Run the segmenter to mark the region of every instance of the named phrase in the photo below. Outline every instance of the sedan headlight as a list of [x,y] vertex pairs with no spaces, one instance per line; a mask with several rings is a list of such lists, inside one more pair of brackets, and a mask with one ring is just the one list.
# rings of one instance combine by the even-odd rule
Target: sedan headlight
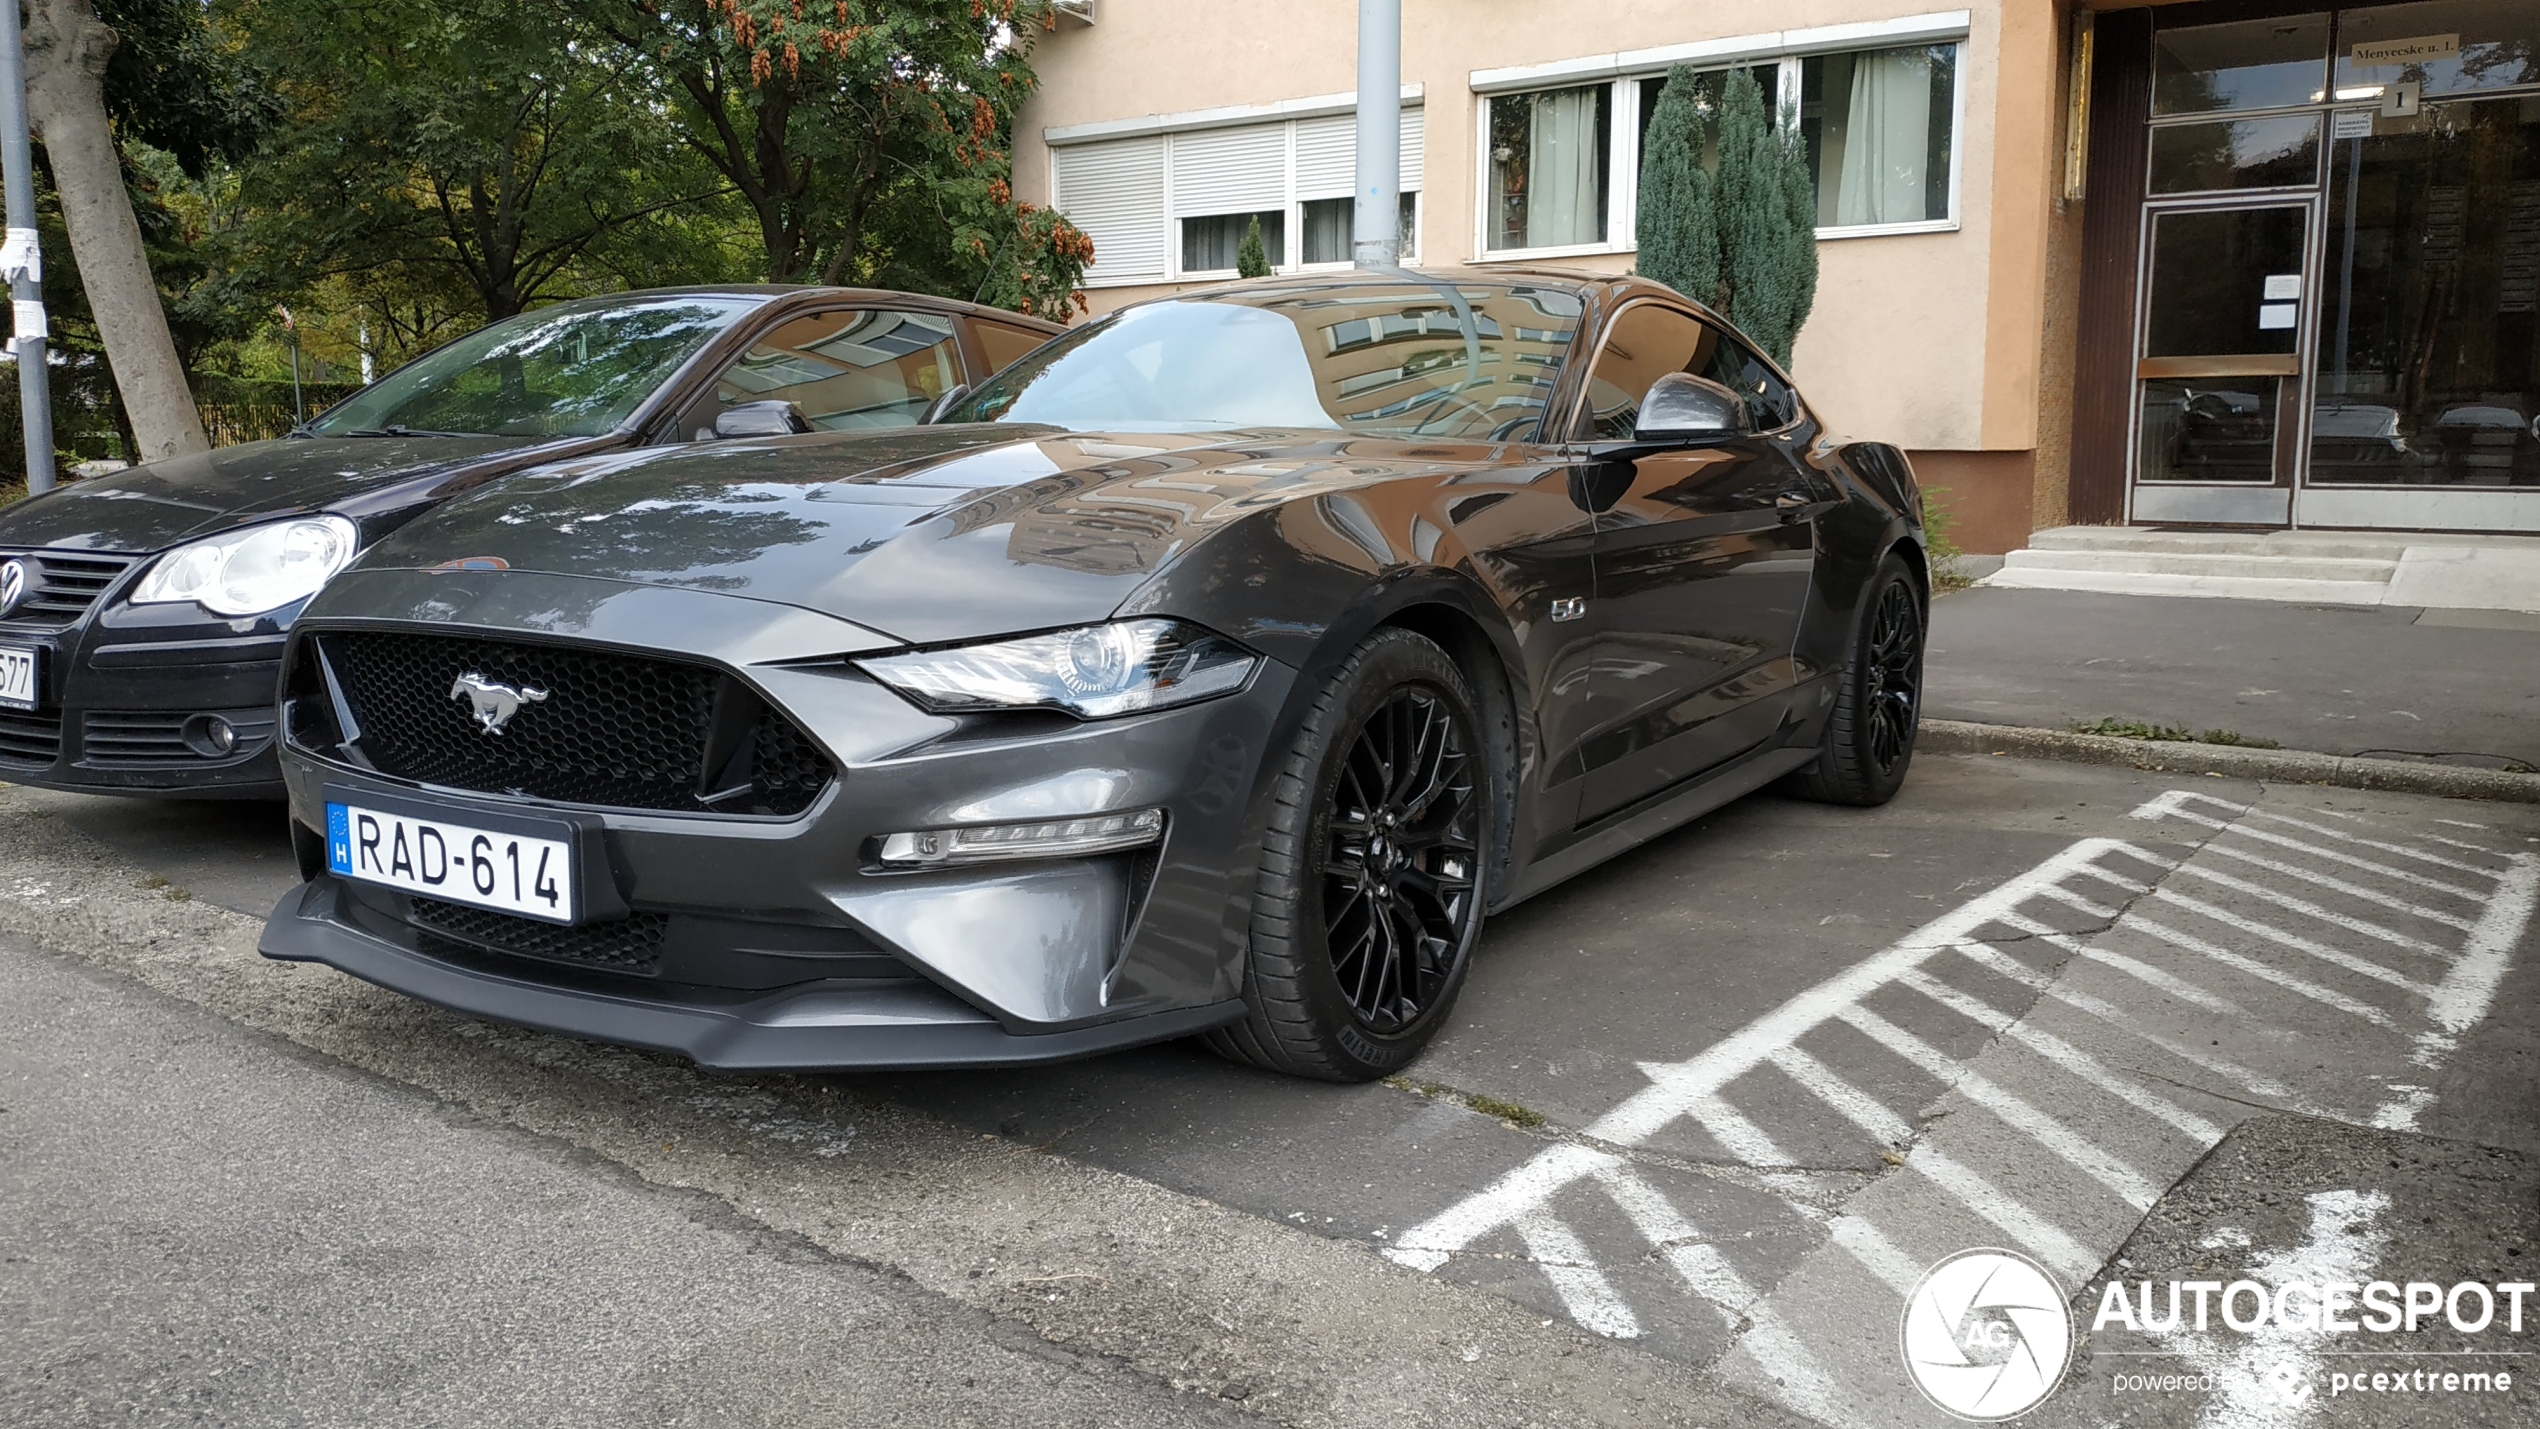
[[861,669],[928,710],[941,713],[1048,708],[1091,719],[1172,707],[1240,689],[1258,665],[1260,657],[1209,631],[1168,619],[1137,619],[953,649],[887,656],[856,661]]
[[129,597],[133,604],[192,602],[219,616],[250,616],[277,609],[313,595],[354,557],[358,535],[353,523],[339,516],[322,515],[275,522],[193,542],[162,555]]

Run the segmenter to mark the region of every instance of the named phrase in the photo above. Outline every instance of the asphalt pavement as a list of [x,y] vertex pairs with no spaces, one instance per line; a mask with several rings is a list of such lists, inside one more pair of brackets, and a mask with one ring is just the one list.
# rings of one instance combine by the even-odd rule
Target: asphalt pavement
[[1937,718],[2060,729],[2110,719],[2271,739],[2288,749],[2540,769],[2540,616],[2496,612],[2320,605],[1977,587],[1935,601],[1925,713]]
[[[292,878],[261,813],[0,791],[0,928],[47,950],[0,959],[0,1005],[46,1009],[6,1045],[0,1218],[29,1217],[48,1314],[0,1356],[39,1354],[85,1392],[150,1383],[148,1422],[177,1422],[223,1354],[343,1343],[343,1375],[261,1380],[268,1411],[298,1385],[354,1405],[399,1322],[373,1310],[383,1296],[436,1323],[417,1405],[546,1361],[484,1328],[536,1315],[538,1266],[589,1264],[643,1336],[679,1337],[692,1302],[747,1318],[792,1295],[841,1324],[916,1323],[1034,1418],[1225,1412],[1276,1423],[1947,1423],[1910,1385],[1894,1352],[1901,1307],[1924,1267],[1968,1246],[2012,1245],[2049,1267],[2087,1324],[2096,1277],[2126,1259],[2165,1266],[2215,1236],[2259,1274],[2307,1245],[2309,1196],[2439,1223],[2447,1240],[2379,1235],[2370,1268],[2397,1281],[2531,1258],[2540,1047],[2540,810],[2007,759],[1925,758],[1895,804],[1869,812],[1752,797],[1493,921],[1452,1031],[1396,1084],[1331,1088],[1227,1066],[1183,1043],[1039,1071],[843,1078],[711,1078],[672,1060],[466,1022],[329,973],[254,959],[253,921]],[[285,1262],[305,1314],[212,1316],[191,1286],[278,1284],[242,1262],[159,1280],[137,1268],[182,1234],[81,1233],[84,1223],[248,1224],[261,1204],[313,1248]],[[766,1395],[735,1390],[723,1422],[964,1422],[970,1387],[878,1369],[877,1419],[826,1410],[814,1331],[768,1355]],[[2112,1364],[2085,1346],[2057,1422],[2228,1423],[2237,1390],[2111,1406]],[[592,1347],[568,1378],[584,1402],[656,1409],[670,1391],[600,1323],[566,1316],[558,1333]],[[2520,1398],[2316,1410],[2319,1423],[2499,1424],[2540,1419],[2539,1387]],[[385,1241],[442,1257],[390,1286],[341,1247]],[[568,1422],[529,1400],[469,1423]],[[577,1210],[540,1259],[537,1206]],[[2230,1376],[2272,1371],[2222,1343],[2205,1348]],[[151,1379],[138,1343],[196,1355]],[[383,1175],[355,1174],[362,1148],[393,1142]],[[2301,1372],[2327,1374],[2341,1348],[2309,1345]],[[786,1293],[752,1298],[757,1264]]]

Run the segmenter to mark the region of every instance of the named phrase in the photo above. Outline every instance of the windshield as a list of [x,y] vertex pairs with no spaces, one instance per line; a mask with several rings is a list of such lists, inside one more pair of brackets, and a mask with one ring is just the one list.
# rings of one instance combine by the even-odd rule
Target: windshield
[[565,305],[507,319],[444,346],[360,391],[313,422],[308,430],[330,436],[445,434],[538,437],[591,436],[611,431],[706,342],[764,299],[690,295],[595,306]]
[[939,420],[1046,424],[1077,430],[1192,431],[1264,427],[1322,429],[1352,434],[1447,440],[1523,440],[1534,436],[1580,318],[1580,300],[1559,288],[1386,281],[1375,283],[1248,291],[1236,297],[1164,300],[1131,308],[1054,341],[988,381]]

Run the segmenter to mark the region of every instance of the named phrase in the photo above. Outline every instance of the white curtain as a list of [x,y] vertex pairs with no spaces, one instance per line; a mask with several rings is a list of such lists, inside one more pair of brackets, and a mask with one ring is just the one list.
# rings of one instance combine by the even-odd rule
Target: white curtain
[[1925,177],[1928,160],[1932,78],[1927,50],[1899,49],[1856,55],[1845,125],[1835,224],[1850,225],[1921,221],[1926,218]]
[[1597,180],[1598,160],[1595,118],[1598,90],[1585,88],[1534,95],[1530,121],[1524,246],[1539,247],[1594,243],[1602,238],[1603,198]]

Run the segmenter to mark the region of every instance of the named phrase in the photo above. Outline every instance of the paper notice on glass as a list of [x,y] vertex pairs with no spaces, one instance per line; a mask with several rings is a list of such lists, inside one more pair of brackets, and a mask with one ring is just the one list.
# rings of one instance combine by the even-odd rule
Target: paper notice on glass
[[2296,324],[2297,303],[2265,303],[2260,306],[2258,326],[2262,330],[2292,329]]
[[2359,139],[2368,138],[2373,134],[2373,112],[2368,110],[2342,110],[2332,115],[2331,140]]
[[2301,276],[2296,274],[2269,274],[2264,278],[2263,299],[2270,301],[2299,300],[2301,285]]
[[2459,58],[2460,35],[2453,33],[2358,43],[2354,44],[2349,55],[2355,65],[2365,67],[2392,67]]

